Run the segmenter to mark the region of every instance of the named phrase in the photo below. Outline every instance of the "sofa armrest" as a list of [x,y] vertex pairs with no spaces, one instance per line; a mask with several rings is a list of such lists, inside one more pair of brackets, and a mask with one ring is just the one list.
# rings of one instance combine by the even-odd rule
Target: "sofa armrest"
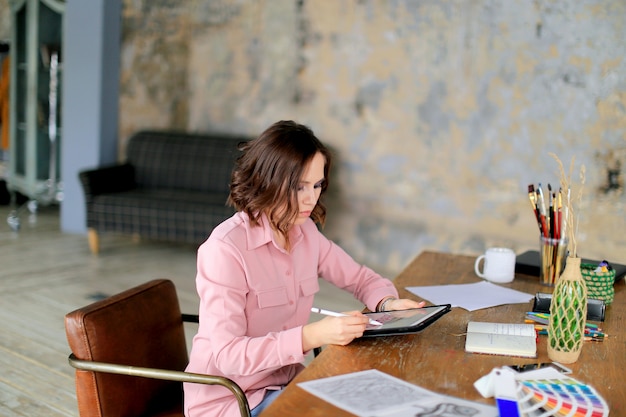
[[86,200],[89,202],[93,196],[101,194],[112,193],[126,191],[136,188],[135,171],[132,165],[127,163],[105,166],[95,169],[80,171],[79,178],[85,194]]

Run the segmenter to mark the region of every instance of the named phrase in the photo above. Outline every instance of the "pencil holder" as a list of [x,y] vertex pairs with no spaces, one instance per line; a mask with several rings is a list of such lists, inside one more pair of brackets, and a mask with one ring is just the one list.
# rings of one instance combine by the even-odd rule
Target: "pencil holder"
[[591,298],[602,300],[608,305],[612,303],[614,296],[614,288],[615,270],[613,269],[606,272],[595,272],[598,266],[594,264],[582,263],[580,269],[581,269],[581,273],[586,284],[588,297]]
[[565,264],[565,260],[567,256],[567,252],[569,240],[567,238],[555,239],[540,236],[540,283],[543,285],[554,286],[563,270]]

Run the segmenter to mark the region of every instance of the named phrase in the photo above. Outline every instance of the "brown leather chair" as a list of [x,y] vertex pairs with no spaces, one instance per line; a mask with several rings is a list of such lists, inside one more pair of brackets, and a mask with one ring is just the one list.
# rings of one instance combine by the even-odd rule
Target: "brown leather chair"
[[76,390],[80,416],[118,417],[131,416],[183,416],[183,400],[182,381],[224,386],[236,396],[242,416],[250,416],[250,411],[246,397],[239,386],[227,378],[183,372],[188,362],[188,356],[182,318],[196,317],[181,314],[176,290],[172,281],[164,279],[151,281],[71,312],[65,316],[66,335],[72,352],[69,358],[70,365],[76,368]]

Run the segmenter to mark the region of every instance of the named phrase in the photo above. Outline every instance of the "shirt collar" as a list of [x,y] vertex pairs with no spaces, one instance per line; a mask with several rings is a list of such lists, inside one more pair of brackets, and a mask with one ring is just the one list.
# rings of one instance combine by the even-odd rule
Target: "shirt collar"
[[248,250],[253,250],[259,247],[267,244],[272,241],[272,230],[269,224],[268,218],[265,214],[261,214],[258,227],[253,225],[248,215],[244,212],[240,213],[244,218],[246,226],[247,239],[248,245]]
[[[262,213],[260,217],[258,226],[253,226],[249,217],[244,211],[240,213],[243,218],[246,225],[247,240],[248,250],[254,250],[273,241],[273,231],[269,224],[269,220],[266,214]],[[302,240],[302,231],[301,226],[297,225],[292,228],[290,232],[290,240],[292,249]]]

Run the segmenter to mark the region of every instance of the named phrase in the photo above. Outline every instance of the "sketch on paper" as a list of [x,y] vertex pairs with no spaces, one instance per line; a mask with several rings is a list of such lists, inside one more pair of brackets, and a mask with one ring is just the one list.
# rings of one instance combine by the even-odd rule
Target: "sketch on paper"
[[351,410],[359,415],[364,413],[371,414],[381,410],[388,410],[410,404],[425,396],[430,396],[429,392],[399,379],[392,378],[378,370],[360,372],[302,383],[301,387],[331,403],[345,409]]
[[449,403],[440,403],[432,407],[423,407],[414,405],[411,409],[404,409],[397,413],[385,414],[385,417],[474,417],[486,415],[491,416],[498,416],[497,411],[487,414],[481,414],[481,410],[473,405],[469,406]]
[[376,417],[380,416],[397,417],[498,417],[498,410],[494,407],[468,401],[458,398],[438,394],[376,370],[368,370],[359,372],[300,383],[300,387],[336,406],[361,417]]

